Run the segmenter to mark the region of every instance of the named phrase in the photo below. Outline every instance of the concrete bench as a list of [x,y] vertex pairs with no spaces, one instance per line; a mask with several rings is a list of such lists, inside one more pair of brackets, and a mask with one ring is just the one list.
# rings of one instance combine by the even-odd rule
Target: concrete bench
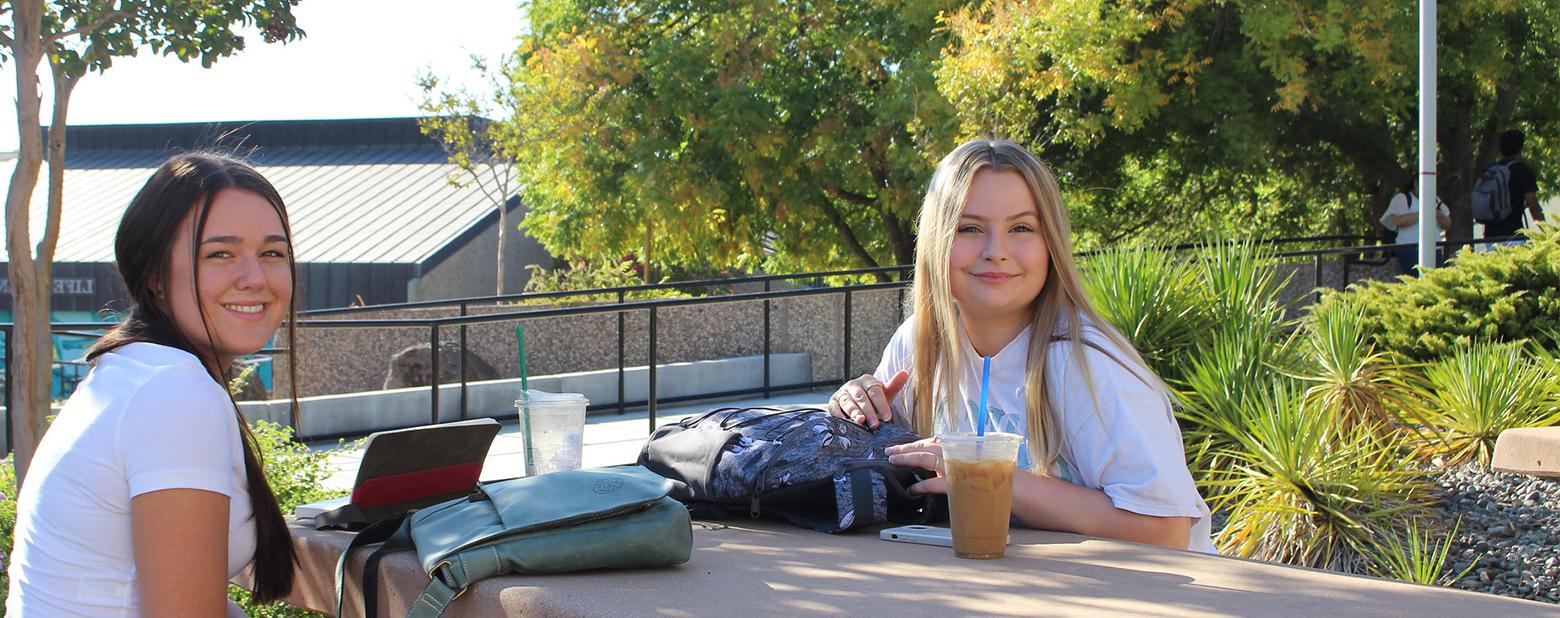
[[1498,436],[1491,464],[1492,468],[1501,471],[1543,477],[1560,477],[1560,427],[1541,427],[1537,428],[1517,428],[1504,431]]

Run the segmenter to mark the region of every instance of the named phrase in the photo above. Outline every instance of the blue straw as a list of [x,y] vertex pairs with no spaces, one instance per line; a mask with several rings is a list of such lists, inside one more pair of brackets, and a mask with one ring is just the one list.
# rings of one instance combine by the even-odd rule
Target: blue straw
[[977,436],[984,436],[987,413],[987,407],[991,361],[991,357],[983,357],[983,363],[979,409],[977,423]]

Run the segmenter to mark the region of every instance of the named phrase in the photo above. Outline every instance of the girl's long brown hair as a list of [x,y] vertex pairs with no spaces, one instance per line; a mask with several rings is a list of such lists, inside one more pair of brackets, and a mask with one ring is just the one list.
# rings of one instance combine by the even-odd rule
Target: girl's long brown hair
[[[297,281],[291,234],[284,202],[272,185],[254,169],[238,159],[215,153],[197,152],[177,155],[164,162],[132,200],[118,228],[115,241],[116,262],[132,302],[128,316],[93,345],[86,356],[90,360],[133,342],[148,342],[181,349],[200,359],[213,380],[227,390],[223,370],[210,355],[217,341],[202,307],[200,314],[207,340],[205,346],[197,346],[184,336],[156,293],[157,281],[167,290],[173,242],[185,217],[194,211],[194,230],[197,240],[203,231],[214,197],[225,188],[247,191],[263,196],[279,215],[289,244],[288,257],[290,276]],[[274,493],[264,475],[255,439],[234,401],[244,456],[248,494],[257,530],[253,565],[255,601],[266,602],[279,599],[291,592],[296,553]],[[297,284],[289,301],[286,334],[289,350],[295,349]],[[192,243],[192,289],[198,290],[199,269],[198,242]],[[288,362],[289,374],[296,385],[296,363]],[[292,396],[292,415],[296,420],[298,407],[295,391]]]

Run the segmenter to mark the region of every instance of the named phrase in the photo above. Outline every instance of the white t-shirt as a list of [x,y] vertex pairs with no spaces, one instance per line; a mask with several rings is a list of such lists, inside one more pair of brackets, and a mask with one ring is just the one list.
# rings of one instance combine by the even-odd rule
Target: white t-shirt
[[[1394,226],[1391,221],[1392,216],[1408,214],[1418,215],[1420,203],[1418,197],[1409,198],[1405,193],[1399,193],[1391,199],[1388,207],[1379,220],[1381,224],[1391,230],[1396,230],[1397,234],[1395,242],[1399,244],[1418,243],[1418,223],[1403,227]],[[1441,214],[1449,217],[1449,209],[1445,203],[1438,200],[1438,209]],[[1445,230],[1440,230],[1437,237],[1444,238]]]
[[174,348],[148,343],[132,343],[100,356],[44,436],[21,489],[10,564],[7,615],[18,618],[37,616],[140,616],[131,533],[130,500],[137,495],[165,489],[199,489],[229,496],[228,577],[232,577],[253,560],[255,535],[238,425],[230,398],[192,355]]
[[[1097,399],[1092,397],[1074,358],[1069,342],[1052,343],[1047,353],[1048,383],[1065,438],[1061,457],[1048,474],[1075,484],[1103,491],[1117,508],[1145,515],[1194,517],[1189,550],[1216,554],[1211,538],[1211,512],[1197,490],[1185,463],[1183,442],[1166,393],[1153,388],[1098,348],[1116,349],[1095,327],[1084,327],[1085,357]],[[1027,436],[1025,381],[1030,331],[1028,327],[991,359],[987,429]],[[960,337],[962,351],[961,403],[951,416],[955,431],[974,431],[980,393],[982,361],[961,328]],[[890,341],[874,376],[883,381],[913,366],[914,318],[902,324]],[[913,389],[907,385],[891,403],[897,416],[911,409]],[[1026,440],[1020,451],[1018,468],[1035,472]],[[934,432],[948,431],[939,413]]]

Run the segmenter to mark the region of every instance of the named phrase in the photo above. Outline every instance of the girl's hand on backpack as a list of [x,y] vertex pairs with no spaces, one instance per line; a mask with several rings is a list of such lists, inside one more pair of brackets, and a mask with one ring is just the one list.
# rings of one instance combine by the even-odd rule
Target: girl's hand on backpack
[[849,420],[870,429],[875,429],[883,422],[892,422],[894,415],[890,403],[908,382],[909,371],[900,371],[885,384],[871,375],[865,375],[847,382],[831,396],[828,406],[831,415]]
[[919,468],[935,472],[937,476],[912,485],[908,490],[911,494],[946,494],[947,490],[940,444],[936,443],[934,438],[928,438],[917,441],[889,447],[885,450],[891,464],[904,467]]

